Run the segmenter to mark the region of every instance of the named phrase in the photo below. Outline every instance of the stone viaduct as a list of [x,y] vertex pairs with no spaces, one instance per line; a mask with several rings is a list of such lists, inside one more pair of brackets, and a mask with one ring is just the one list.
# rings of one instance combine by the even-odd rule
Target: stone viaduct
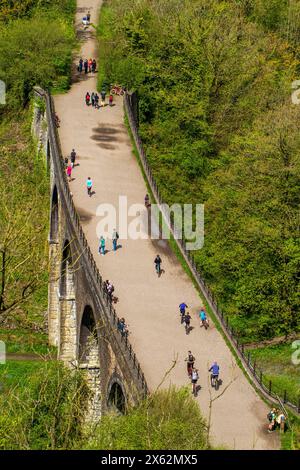
[[77,367],[85,370],[90,387],[93,392],[89,411],[91,420],[95,420],[110,407],[116,407],[121,413],[128,403],[136,403],[139,398],[147,394],[147,385],[139,364],[127,337],[123,337],[117,328],[117,315],[103,287],[103,282],[82,229],[72,198],[67,181],[55,122],[53,102],[49,94],[39,88],[35,88],[34,118],[32,128],[38,143],[39,150],[45,154],[50,183],[51,196],[50,205],[49,258],[48,328],[50,344],[57,347],[59,359],[73,367]]

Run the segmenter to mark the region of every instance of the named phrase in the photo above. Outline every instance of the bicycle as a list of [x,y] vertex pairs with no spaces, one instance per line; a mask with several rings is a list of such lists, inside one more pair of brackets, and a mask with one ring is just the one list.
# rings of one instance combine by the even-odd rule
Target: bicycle
[[121,96],[124,95],[124,91],[122,86],[118,85],[112,85],[110,92],[110,94],[112,94],[113,96],[113,94]]
[[185,322],[185,331],[187,335],[189,334],[190,330],[190,322]]
[[185,312],[184,311],[180,311],[180,314],[181,324],[184,323]]
[[160,263],[158,263],[154,266],[156,266],[156,271],[158,275],[158,278],[161,274],[161,268]]
[[206,330],[208,329],[209,325],[208,320],[206,319],[204,320],[202,320],[202,326],[204,326]]
[[92,187],[87,187],[87,192],[89,197],[91,197],[92,193]]
[[219,385],[219,376],[217,375],[211,374],[211,385],[217,392]]

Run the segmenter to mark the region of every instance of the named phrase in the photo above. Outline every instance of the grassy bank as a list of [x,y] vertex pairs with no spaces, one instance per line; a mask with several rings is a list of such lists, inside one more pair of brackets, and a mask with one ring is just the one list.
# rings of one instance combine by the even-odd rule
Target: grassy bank
[[297,359],[296,350],[292,348],[292,343],[253,349],[250,350],[252,363],[255,359],[256,361],[257,367],[263,369],[265,377],[264,379],[266,386],[269,386],[269,381],[272,381],[272,387],[282,398],[284,395],[284,391],[286,391],[287,399],[297,404],[300,398],[299,364],[296,364]]

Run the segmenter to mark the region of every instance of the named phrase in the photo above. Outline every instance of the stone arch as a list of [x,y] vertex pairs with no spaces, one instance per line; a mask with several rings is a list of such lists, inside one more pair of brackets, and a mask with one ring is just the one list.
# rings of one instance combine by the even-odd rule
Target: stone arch
[[50,228],[50,242],[54,243],[58,241],[59,223],[59,213],[58,198],[58,194],[57,187],[55,184],[52,193],[51,207]]
[[99,346],[96,323],[94,313],[92,307],[89,305],[85,305],[80,324],[78,353],[79,355],[78,361],[79,367],[85,371],[87,383],[91,392],[88,405],[88,410],[86,418],[88,422],[97,422],[101,416],[102,407],[101,394],[101,378],[100,369]]
[[76,360],[77,340],[76,305],[73,266],[71,249],[69,240],[66,240],[63,246],[60,270],[59,288],[60,300],[60,341],[59,356],[61,360],[71,362]]
[[63,247],[62,256],[61,266],[60,279],[60,296],[64,298],[72,296],[74,298],[74,282],[73,273],[72,260],[71,249],[69,240],[66,240]]
[[79,363],[89,363],[89,366],[92,362],[98,367],[99,365],[99,359],[98,340],[96,324],[95,318],[92,307],[90,305],[86,305],[84,309],[80,325],[79,340]]
[[60,326],[59,328],[60,304],[59,295],[61,263],[61,257],[59,237],[59,200],[57,187],[54,183],[52,193],[50,211],[49,245],[49,277],[48,300],[48,321],[49,341],[50,345],[59,346],[59,334]]
[[107,399],[107,405],[108,409],[111,409],[121,414],[124,414],[126,410],[126,394],[122,383],[119,377],[115,373],[110,381],[108,388]]

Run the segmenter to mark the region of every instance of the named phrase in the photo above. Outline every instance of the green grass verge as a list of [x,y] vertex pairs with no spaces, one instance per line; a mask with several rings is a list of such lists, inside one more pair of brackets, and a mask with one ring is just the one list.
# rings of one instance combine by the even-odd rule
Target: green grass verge
[[283,344],[254,349],[250,351],[252,359],[252,363],[255,358],[257,366],[263,370],[265,375],[264,382],[268,386],[270,379],[272,382],[272,389],[283,398],[285,390],[287,394],[287,399],[296,404],[300,398],[300,381],[299,366],[292,363],[292,354],[296,352],[292,348],[292,343],[287,344]]
[[6,346],[6,353],[31,354],[47,355],[49,354],[54,355],[56,351],[56,348],[48,346],[48,334],[38,331],[33,331],[23,329],[25,328],[13,329],[8,329],[0,328],[0,340],[4,342]]
[[6,364],[0,365],[0,390],[1,394],[5,394],[7,392],[12,388],[17,385],[25,389],[26,389],[27,385],[27,381],[32,374],[45,367],[45,361],[41,361],[25,360],[23,361],[7,360]]

